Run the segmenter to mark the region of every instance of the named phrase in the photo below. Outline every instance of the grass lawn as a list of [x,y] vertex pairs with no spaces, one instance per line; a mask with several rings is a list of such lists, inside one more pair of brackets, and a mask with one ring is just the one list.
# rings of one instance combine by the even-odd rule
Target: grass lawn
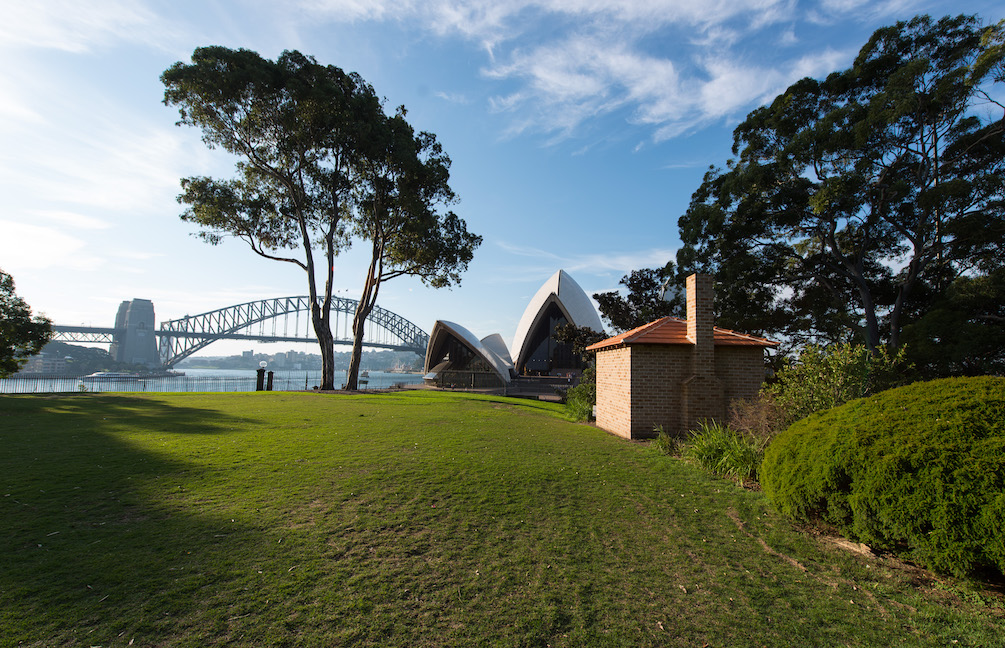
[[854,553],[792,528],[758,492],[745,491],[648,448],[563,419],[558,406],[514,399],[428,392],[351,396],[290,393],[0,396],[0,646],[223,646],[1002,646],[1005,620],[1001,597],[975,585],[939,579],[891,561]]

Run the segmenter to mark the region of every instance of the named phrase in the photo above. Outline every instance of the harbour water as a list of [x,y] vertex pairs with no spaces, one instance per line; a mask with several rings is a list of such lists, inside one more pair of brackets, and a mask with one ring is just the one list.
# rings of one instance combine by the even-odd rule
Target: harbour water
[[[130,392],[224,392],[255,391],[257,379],[255,370],[186,369],[183,376],[174,376],[139,378],[133,377],[29,376],[18,375],[0,380],[0,393]],[[321,384],[321,371],[292,370],[273,372],[273,391],[301,391],[310,390]],[[422,374],[370,371],[367,376],[360,376],[360,390],[382,389],[421,383]],[[337,388],[346,381],[345,372],[336,372],[335,380]]]

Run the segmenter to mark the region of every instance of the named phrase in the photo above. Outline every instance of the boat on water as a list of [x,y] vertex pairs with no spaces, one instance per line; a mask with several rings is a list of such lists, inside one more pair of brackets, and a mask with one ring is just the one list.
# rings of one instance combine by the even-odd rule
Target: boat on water
[[167,378],[185,376],[184,372],[172,371],[163,371],[161,372],[138,373],[122,372],[96,372],[82,377],[81,381],[129,380],[135,380],[157,378]]

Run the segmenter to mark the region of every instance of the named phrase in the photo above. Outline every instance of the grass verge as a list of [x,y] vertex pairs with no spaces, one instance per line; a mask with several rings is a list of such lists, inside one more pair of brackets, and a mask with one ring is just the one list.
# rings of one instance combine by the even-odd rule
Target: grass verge
[[4,530],[0,537],[0,635],[8,645],[63,646],[496,646],[792,646],[980,646],[1000,641],[1002,599],[984,590],[841,549],[795,530],[772,510],[763,496],[706,475],[700,469],[563,418],[561,406],[520,400],[446,393],[408,392],[357,396],[282,393],[31,396],[0,396],[0,500]]

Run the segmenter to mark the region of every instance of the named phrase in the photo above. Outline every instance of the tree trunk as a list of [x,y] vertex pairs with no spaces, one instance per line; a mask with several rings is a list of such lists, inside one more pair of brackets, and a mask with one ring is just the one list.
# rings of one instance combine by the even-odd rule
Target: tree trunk
[[337,229],[338,219],[333,220],[325,234],[325,257],[326,261],[325,278],[325,292],[323,301],[319,302],[316,284],[315,267],[309,233],[304,218],[299,218],[307,263],[306,267],[309,283],[309,294],[311,302],[312,321],[322,356],[322,372],[320,390],[332,392],[335,388],[335,369],[333,336],[331,330],[331,307],[333,287],[334,257],[335,253],[334,235]]
[[365,333],[365,323],[374,306],[381,281],[382,269],[382,246],[375,235],[373,243],[373,254],[363,290],[353,319],[353,331],[354,341],[347,378],[346,390],[358,390],[358,378],[361,360],[363,337]]
[[[911,292],[923,270],[928,265],[929,260],[916,254],[909,264],[907,276],[898,291],[894,306],[889,317],[889,328],[890,334],[888,346],[889,350],[894,353],[900,349],[901,322],[904,309]],[[936,254],[941,254],[940,250],[936,250]],[[941,286],[938,291],[941,295]],[[940,245],[936,241],[936,246]]]
[[322,312],[322,308],[315,298],[312,304],[312,322],[321,353],[322,359],[322,372],[320,389],[327,391],[334,390],[334,353],[333,338],[330,328],[330,319],[327,314]]
[[880,343],[880,330],[878,318],[876,312],[876,305],[870,290],[863,279],[858,282],[859,293],[861,297],[865,320],[865,340],[867,349],[874,354],[876,353]]
[[361,299],[356,310],[353,325],[353,345],[347,377],[346,390],[354,390],[358,389],[358,378],[360,369],[362,352],[362,343],[365,332],[365,322],[367,318],[372,310],[372,305],[367,306],[365,301]]

